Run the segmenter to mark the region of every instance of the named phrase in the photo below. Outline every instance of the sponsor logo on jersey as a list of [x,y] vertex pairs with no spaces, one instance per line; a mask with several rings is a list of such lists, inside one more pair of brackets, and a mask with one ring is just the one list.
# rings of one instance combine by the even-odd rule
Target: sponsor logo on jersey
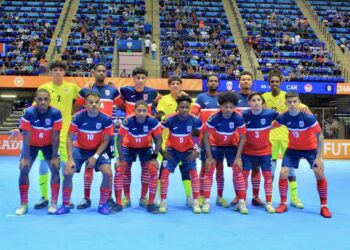
[[110,96],[110,90],[105,90],[105,94],[106,96]]

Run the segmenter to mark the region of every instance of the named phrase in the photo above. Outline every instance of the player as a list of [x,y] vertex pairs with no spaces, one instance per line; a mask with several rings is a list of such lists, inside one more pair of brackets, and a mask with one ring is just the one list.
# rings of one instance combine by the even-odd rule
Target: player
[[[157,117],[160,121],[168,115],[176,113],[178,104],[176,98],[181,94],[187,94],[181,91],[182,82],[181,78],[177,76],[173,76],[168,79],[168,84],[170,92],[169,94],[162,96],[158,103],[157,108]],[[186,197],[186,205],[191,208],[193,203],[192,199],[191,180],[189,173],[189,171],[185,171],[183,166],[180,162],[179,168],[180,170]],[[162,133],[162,137],[163,141],[162,148],[164,150],[166,146],[166,142],[169,134],[169,129],[164,129]],[[162,173],[163,168],[163,164],[161,164],[159,178],[160,181]],[[161,163],[164,160],[161,158]]]
[[[203,93],[198,95],[194,105],[192,106],[191,113],[197,116],[201,119],[202,123],[205,124],[210,116],[218,112],[220,109],[218,102],[218,97],[219,93],[218,90],[219,78],[216,74],[212,74],[207,77],[207,82],[208,92]],[[216,205],[228,208],[229,206],[228,202],[223,198],[224,181],[223,162],[216,162],[216,174],[217,190],[217,194]],[[203,206],[204,200],[204,190],[203,183],[204,185],[205,167],[205,151],[204,146],[201,153],[201,158],[202,164],[200,172],[200,193],[199,202],[201,206]],[[202,141],[203,133],[200,136],[200,141]]]
[[[148,115],[148,106],[147,102],[140,100],[135,103],[135,115],[130,116],[124,120],[118,132],[117,146],[119,158],[117,162],[115,185],[115,189],[116,201],[118,210],[120,210],[122,205],[122,199],[121,201],[123,177],[126,170],[131,168],[132,163],[136,161],[136,157],[138,156],[142,165],[147,168],[149,175],[149,198],[147,206],[148,213],[158,213],[158,209],[154,203],[154,201],[157,189],[158,175],[158,166],[157,157],[162,143],[160,122],[155,118]],[[142,189],[139,206],[143,206],[145,205],[141,202],[145,200],[148,190],[148,186],[147,189]],[[125,198],[128,202],[127,208],[131,206],[130,189],[124,189]],[[152,152],[152,137],[155,142],[155,147]]]
[[[113,114],[113,105],[120,107],[124,104],[119,94],[119,91],[113,86],[105,83],[107,69],[106,65],[102,63],[99,63],[94,66],[93,73],[95,77],[95,83],[89,88],[82,88],[79,93],[79,95],[75,103],[77,106],[82,107],[85,103],[85,97],[92,91],[98,93],[101,97],[100,101],[101,103],[100,107],[100,111],[112,118]],[[91,189],[91,185],[93,178],[93,168],[85,168],[84,175],[84,198],[82,202],[77,206],[77,209],[85,209],[91,207],[90,193]],[[114,145],[114,136],[111,136],[109,144],[106,149],[109,159],[113,159],[114,157],[115,146]],[[109,209],[115,205],[110,194],[110,198],[107,202]]]
[[[210,195],[213,179],[213,174],[216,167],[216,162],[223,162],[225,156],[228,166],[232,166],[233,174],[233,180],[235,189],[239,197],[239,202],[234,209],[243,214],[249,213],[246,207],[245,197],[246,193],[244,180],[242,170],[241,154],[245,141],[246,135],[246,127],[242,116],[234,110],[238,100],[237,94],[230,92],[220,93],[218,101],[221,109],[221,111],[213,115],[208,120],[204,132],[204,137],[203,139],[207,157],[206,162],[206,166],[204,181],[204,194],[205,200],[201,211],[208,214],[210,210]],[[239,141],[237,142],[235,134],[236,130],[239,136]]]
[[193,193],[193,213],[200,213],[201,209],[198,202],[199,190],[199,180],[196,168],[196,159],[199,155],[199,150],[194,147],[195,145],[192,139],[192,132],[196,130],[201,130],[203,126],[201,120],[191,115],[189,115],[190,107],[192,100],[188,95],[180,95],[177,99],[177,114],[172,115],[162,122],[162,127],[169,129],[169,134],[166,143],[166,148],[162,150],[164,168],[161,177],[161,199],[159,211],[161,213],[167,213],[167,200],[166,202],[169,182],[169,174],[173,173],[180,161],[185,171],[189,172],[190,175]]
[[247,128],[246,141],[242,152],[243,174],[245,179],[246,191],[248,187],[248,178],[250,171],[255,166],[262,168],[262,173],[264,177],[264,184],[266,200],[265,210],[269,213],[274,213],[275,210],[272,204],[272,186],[271,163],[271,144],[269,140],[269,135],[272,123],[277,117],[279,113],[274,110],[262,108],[264,102],[261,94],[253,91],[248,97],[248,103],[251,109],[242,111],[242,114]]
[[283,157],[282,166],[280,173],[279,188],[281,199],[281,204],[276,209],[276,213],[282,213],[288,211],[287,200],[288,183],[287,176],[288,178],[290,168],[298,168],[300,159],[305,158],[314,172],[317,182],[317,187],[321,203],[321,209],[320,214],[326,218],[331,218],[332,215],[327,206],[327,182],[324,173],[324,167],[322,159],[322,155],[323,137],[321,133],[321,129],[314,115],[307,113],[302,113],[299,107],[300,101],[299,94],[295,92],[290,92],[285,95],[286,104],[288,108],[288,112],[281,114],[272,125],[277,126],[285,125],[288,129],[289,135],[289,140],[288,147]]
[[23,131],[23,145],[21,154],[20,167],[19,187],[21,200],[21,207],[16,210],[16,215],[23,215],[27,213],[28,209],[28,205],[29,173],[36,158],[39,150],[42,150],[45,159],[50,167],[51,175],[51,204],[48,210],[48,213],[53,214],[57,211],[57,199],[59,194],[60,184],[59,166],[60,164],[58,156],[59,137],[62,126],[62,116],[60,111],[50,106],[50,93],[45,89],[40,89],[36,91],[35,98],[36,105],[26,109],[20,123],[20,127]]
[[[99,111],[101,103],[99,93],[91,92],[85,96],[85,105],[86,109],[76,114],[71,123],[67,140],[68,160],[64,172],[63,191],[63,205],[57,210],[56,214],[60,215],[65,214],[70,212],[70,198],[72,190],[72,179],[75,172],[79,173],[84,162],[86,168],[93,168],[97,171],[101,171],[103,177],[100,189],[100,197],[98,211],[101,214],[106,215],[110,214],[110,210],[107,206],[106,201],[108,200],[112,186],[111,181],[112,177],[111,164],[110,160],[105,150],[109,143],[110,138],[113,134],[112,120],[105,114]],[[73,144],[73,137],[76,133],[76,140]]]
[[[285,103],[285,96],[286,92],[280,90],[280,86],[282,82],[283,76],[279,70],[274,70],[269,73],[268,79],[269,85],[270,83],[271,92],[264,93],[263,96],[265,103],[266,108],[273,109],[280,113],[284,113],[288,109]],[[272,178],[274,178],[274,175],[277,164],[277,160],[280,153],[283,156],[288,144],[288,131],[286,127],[282,126],[282,127],[274,129],[270,133],[270,141],[272,145]],[[302,203],[298,197],[297,189],[297,185],[295,171],[292,167],[289,172],[289,176],[288,178],[290,185],[291,201],[291,205],[297,208],[301,209],[304,207]]]
[[[152,109],[152,105],[158,102],[161,96],[155,89],[145,86],[146,82],[147,82],[148,72],[147,70],[141,67],[138,67],[133,70],[132,74],[135,86],[127,86],[121,87],[119,91],[122,99],[125,103],[126,115],[127,117],[134,114],[135,108],[135,103],[140,100],[146,101],[147,105],[147,111],[151,116]],[[141,166],[141,171],[142,193],[145,192],[147,193],[149,182],[149,175],[147,167],[143,163]],[[131,179],[131,166],[125,169],[124,181],[123,186],[127,193],[130,189]],[[140,200],[139,206],[146,207],[148,202],[146,198],[145,200]],[[123,206],[126,207],[130,206],[130,201],[124,198],[123,202]]]

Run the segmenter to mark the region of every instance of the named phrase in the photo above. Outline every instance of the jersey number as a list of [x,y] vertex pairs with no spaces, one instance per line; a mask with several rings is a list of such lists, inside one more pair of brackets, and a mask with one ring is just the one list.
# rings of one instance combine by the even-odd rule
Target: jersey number
[[135,138],[136,143],[141,143],[141,138]]
[[224,141],[227,141],[227,136],[225,134],[224,139]]
[[260,136],[259,132],[255,131],[255,138],[260,138]]
[[44,134],[43,133],[39,133],[38,137],[42,139],[44,138]]
[[180,143],[183,143],[184,142],[184,138],[182,137],[179,138]]
[[61,102],[61,96],[59,95],[57,95],[57,101],[60,102]]
[[103,109],[104,109],[104,103],[102,101],[100,104],[100,108]]
[[87,140],[93,140],[94,139],[94,135],[92,134],[87,134]]
[[295,131],[293,131],[293,135],[295,138],[299,138],[299,132]]

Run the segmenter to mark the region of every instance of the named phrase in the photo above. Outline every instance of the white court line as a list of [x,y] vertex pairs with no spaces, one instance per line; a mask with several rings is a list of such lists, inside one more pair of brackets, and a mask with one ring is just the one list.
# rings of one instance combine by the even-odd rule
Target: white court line
[[6,217],[17,217],[17,215],[11,214],[10,215],[6,215]]

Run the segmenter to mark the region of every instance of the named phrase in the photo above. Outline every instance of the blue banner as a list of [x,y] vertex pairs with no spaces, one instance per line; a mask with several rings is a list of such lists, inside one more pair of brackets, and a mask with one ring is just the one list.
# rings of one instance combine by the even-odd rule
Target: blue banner
[[[336,94],[337,88],[337,83],[321,82],[282,82],[281,87],[282,90],[287,92],[291,91],[295,91],[299,93],[306,94],[323,94],[332,95]],[[218,90],[221,91],[234,90],[239,91],[240,89],[238,83],[238,81],[234,80],[220,80]],[[257,80],[253,82],[252,91],[263,92],[267,92],[271,91],[269,84],[265,81],[261,80]],[[206,79],[204,79],[202,85],[203,92],[208,90],[206,84]]]
[[136,52],[142,52],[142,41],[140,40],[118,40],[117,43],[117,50],[120,52],[129,52],[127,51]]

